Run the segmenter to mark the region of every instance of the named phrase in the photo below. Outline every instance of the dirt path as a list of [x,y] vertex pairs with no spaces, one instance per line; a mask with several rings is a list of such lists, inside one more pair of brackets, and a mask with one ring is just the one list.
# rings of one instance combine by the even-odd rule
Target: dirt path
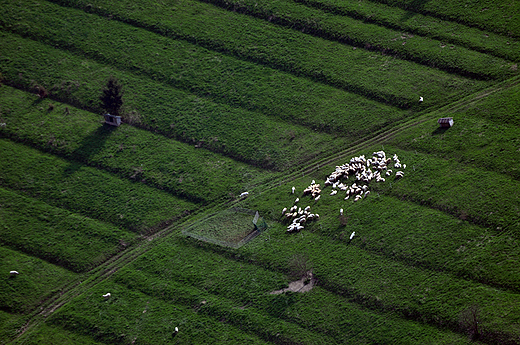
[[[28,331],[42,323],[54,312],[74,298],[108,279],[121,268],[130,263],[149,250],[161,240],[165,238],[183,225],[183,220],[164,229],[144,238],[136,245],[121,252],[85,274],[87,277],[84,281],[80,279],[75,280],[63,286],[61,290],[43,303],[40,308],[31,314],[28,321],[19,331],[17,336],[13,341],[21,337]],[[344,150],[333,154],[323,159],[307,162],[304,167],[276,179],[261,184],[263,194],[281,184],[285,184],[303,175],[311,173],[326,165],[340,161],[350,156],[357,151],[379,144],[384,144],[384,142],[396,135],[410,128],[435,119],[441,114],[463,108],[494,93],[514,86],[520,83],[520,77],[516,77],[474,94],[437,110],[433,109],[418,117],[404,123],[400,122],[398,126],[378,132],[374,136],[360,139]],[[271,292],[272,294],[288,291],[304,292],[310,290],[314,285],[314,279],[303,278],[290,284],[288,288]],[[212,208],[233,205],[241,200],[230,202],[225,202],[219,205],[212,205]],[[260,187],[259,183],[252,187]]]

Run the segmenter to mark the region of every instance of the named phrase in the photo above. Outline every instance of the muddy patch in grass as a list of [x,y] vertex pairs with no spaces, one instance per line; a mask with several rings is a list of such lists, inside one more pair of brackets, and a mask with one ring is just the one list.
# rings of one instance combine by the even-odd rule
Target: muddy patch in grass
[[305,276],[298,280],[289,283],[289,287],[280,290],[276,290],[269,293],[272,294],[281,294],[289,291],[294,292],[299,292],[301,293],[310,291],[314,286],[316,284],[316,280],[313,275],[309,270]]

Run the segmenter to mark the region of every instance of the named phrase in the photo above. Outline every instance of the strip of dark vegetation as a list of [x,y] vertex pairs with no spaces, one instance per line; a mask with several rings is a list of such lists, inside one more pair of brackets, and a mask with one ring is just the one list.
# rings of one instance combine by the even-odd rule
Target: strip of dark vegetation
[[[498,78],[504,78],[504,76],[491,72],[487,72],[480,68],[478,72],[467,69],[474,66],[461,66],[459,61],[447,61],[445,58],[446,54],[437,57],[425,54],[425,51],[418,51],[407,49],[400,43],[393,46],[387,44],[370,42],[350,34],[345,35],[335,27],[329,27],[325,26],[318,21],[312,22],[308,20],[287,16],[288,17],[279,16],[272,14],[272,10],[263,8],[244,5],[234,1],[224,0],[200,0],[220,7],[224,9],[262,19],[281,26],[313,35],[314,36],[371,51],[379,52],[383,54],[393,56],[397,58],[414,62],[429,67],[460,75],[461,76],[478,80],[490,80]],[[458,52],[462,57],[474,53],[470,51],[462,52]],[[477,56],[475,61],[479,61]],[[436,46],[440,46],[440,42]]]

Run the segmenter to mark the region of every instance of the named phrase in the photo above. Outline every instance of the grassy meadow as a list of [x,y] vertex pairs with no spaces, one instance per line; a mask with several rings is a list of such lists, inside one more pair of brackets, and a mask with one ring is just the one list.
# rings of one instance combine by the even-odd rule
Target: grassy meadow
[[[519,344],[520,334],[520,140],[520,75],[520,23],[517,3],[485,1],[333,0],[180,0],[172,1],[0,0],[0,201],[0,344]],[[352,158],[382,150],[391,158],[396,153],[403,164],[383,181],[367,183],[370,193],[357,202],[323,183],[328,175]],[[123,85],[122,126],[104,125],[100,93],[111,75]],[[305,223],[305,230],[290,234],[281,209],[297,205],[319,215],[319,220]],[[269,227],[241,247],[222,245],[252,231],[251,215],[232,213],[233,208],[258,211]],[[322,186],[319,201],[302,192],[314,180]],[[445,130],[436,123],[440,117],[454,117],[454,126]],[[356,180],[352,175],[341,182],[350,185]]]

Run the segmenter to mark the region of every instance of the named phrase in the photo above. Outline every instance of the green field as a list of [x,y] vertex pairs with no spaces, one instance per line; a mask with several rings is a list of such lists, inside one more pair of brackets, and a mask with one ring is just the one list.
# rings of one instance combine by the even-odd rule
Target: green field
[[[520,339],[520,107],[520,8],[515,1],[307,0],[180,0],[172,1],[0,0],[0,191],[0,344],[480,344],[515,345]],[[355,182],[371,191],[357,201],[338,186],[325,186],[325,180],[335,169],[362,155],[368,159],[382,149],[388,158],[398,154],[401,166],[392,157],[384,181],[361,182],[352,174],[340,181],[349,187]],[[104,125],[101,91],[112,76],[123,86],[122,126]],[[307,205],[320,219],[304,222],[305,229],[291,234],[286,230],[290,222],[281,210],[295,206],[302,216]],[[251,239],[242,240],[254,230],[252,219],[257,210],[268,226]],[[314,180],[321,185],[319,200],[302,191]],[[441,129],[436,121],[442,117],[453,117],[454,127]],[[36,94],[44,87],[45,97]]]

